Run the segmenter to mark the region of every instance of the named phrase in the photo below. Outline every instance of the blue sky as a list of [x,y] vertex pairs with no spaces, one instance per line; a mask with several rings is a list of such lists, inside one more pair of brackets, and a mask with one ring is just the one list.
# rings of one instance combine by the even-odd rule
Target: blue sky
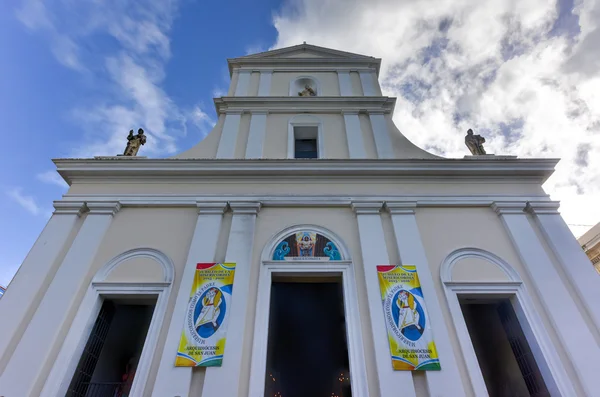
[[558,157],[563,160],[544,187],[554,200],[561,200],[561,213],[577,236],[600,220],[600,48],[600,1],[590,0],[369,0],[279,0],[210,2],[197,0],[3,0],[0,6],[0,130],[3,140],[0,151],[0,284],[7,284],[51,215],[52,201],[60,198],[67,188],[54,171],[50,158],[113,155],[122,151],[127,131],[143,126],[150,137],[141,154],[160,158],[188,149],[203,138],[216,120],[211,98],[223,95],[229,80],[225,59],[263,50],[307,43],[383,58],[379,79],[385,95],[398,97],[394,119],[401,132],[419,146],[443,156],[460,158],[468,153],[463,138],[468,128],[485,136],[487,152],[525,157]]
[[[188,118],[184,132],[180,131],[173,142],[176,151],[187,149],[202,139],[216,117],[212,103],[212,97],[226,89],[229,80],[226,58],[244,55],[253,48],[266,49],[275,43],[276,32],[271,21],[272,11],[280,6],[278,1],[265,1],[255,4],[245,1],[229,1],[226,8],[221,2],[185,1],[174,4],[172,21],[158,21],[172,26],[162,30],[168,35],[170,56],[157,55],[158,47],[150,47],[146,53],[134,52],[101,26],[93,32],[81,32],[79,23],[89,23],[95,11],[91,1],[82,0],[75,10],[68,10],[68,3],[45,1],[45,15],[52,19],[53,28],[24,22],[23,10],[27,2],[10,0],[2,2],[0,14],[0,131],[4,142],[0,147],[0,167],[4,170],[0,179],[0,285],[7,284],[46,223],[52,211],[52,201],[59,199],[66,189],[58,178],[52,178],[53,165],[50,159],[77,155],[116,154],[115,149],[102,143],[104,135],[114,134],[110,126],[103,127],[101,123],[83,119],[78,113],[116,104],[134,108],[136,103],[120,93],[107,68],[106,58],[134,53],[137,63],[147,70],[151,62],[156,62],[164,77],[158,85],[179,113]],[[58,49],[51,49],[57,39],[51,35],[63,35],[72,40],[77,49],[76,64],[66,65],[57,58],[66,56]],[[142,119],[135,124],[114,120],[119,126],[121,147],[129,129],[143,127],[152,130]],[[207,115],[207,122],[194,123],[193,111],[198,108]],[[169,154],[155,150],[152,155],[163,156]],[[168,116],[165,124],[174,123],[174,117]],[[137,12],[130,9],[132,20]]]

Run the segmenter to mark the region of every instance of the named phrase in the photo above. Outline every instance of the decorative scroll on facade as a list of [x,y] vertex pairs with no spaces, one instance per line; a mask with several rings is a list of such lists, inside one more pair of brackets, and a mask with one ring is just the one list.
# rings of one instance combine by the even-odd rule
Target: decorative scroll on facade
[[315,231],[309,230],[304,230],[292,233],[282,240],[277,244],[273,254],[272,260],[320,260],[325,261],[338,260],[342,260],[340,252],[335,243],[323,235]]
[[196,269],[185,322],[176,358],[175,366],[221,366],[225,347],[226,335],[235,269],[235,263],[198,263]]
[[415,266],[411,265],[398,266],[390,265],[377,266],[378,276],[391,355],[393,370],[437,370],[441,369],[435,344],[429,322],[422,291]]

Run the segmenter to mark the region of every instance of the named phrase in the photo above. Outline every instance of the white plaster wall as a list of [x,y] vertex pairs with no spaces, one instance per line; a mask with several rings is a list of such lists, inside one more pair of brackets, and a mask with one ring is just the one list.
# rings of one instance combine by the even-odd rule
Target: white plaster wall
[[[336,159],[340,159],[349,158],[348,148],[344,122],[343,118],[341,114],[320,114],[314,116],[321,120],[324,143],[325,158]],[[267,117],[265,139],[263,157],[273,159],[287,159],[288,129],[289,120],[297,114],[268,114]]]
[[315,77],[319,84],[319,89],[317,94],[320,96],[340,96],[339,83],[337,73],[333,72],[280,72],[277,71],[273,72],[270,96],[289,96],[289,92],[290,82],[301,76]]
[[[432,272],[437,293],[437,302],[443,309],[443,314],[449,331],[455,354],[460,363],[461,376],[467,390],[472,390],[465,369],[465,364],[448,307],[439,275],[441,262],[453,251],[459,248],[470,247],[483,249],[495,254],[506,261],[517,271],[524,282],[532,299],[535,308],[551,338],[568,373],[580,395],[584,395],[573,368],[554,330],[535,290],[498,216],[489,208],[418,208],[416,214],[418,225],[428,261]],[[483,272],[480,276],[493,277],[489,272]],[[431,302],[432,298],[426,297],[427,301]]]
[[[175,275],[171,294],[158,341],[158,346],[149,375],[148,396],[155,378],[171,316],[180,280],[196,221],[197,213],[196,208],[168,208],[164,209],[152,208],[125,208],[116,214],[102,242],[98,252],[85,278],[81,280],[81,293],[73,298],[73,302],[81,301],[92,278],[103,265],[116,256],[128,250],[135,248],[152,248],[162,251],[173,261],[175,268]],[[48,360],[37,377],[31,373],[32,379],[36,379],[34,390],[38,395],[60,348],[60,344],[56,344],[52,349]],[[134,280],[135,276],[131,273],[131,269],[125,269],[113,275],[120,281],[143,281],[147,278],[152,277],[153,269],[148,275],[140,275],[139,280]],[[72,310],[62,328],[58,340],[64,338],[79,306],[74,304]],[[133,263],[134,268],[141,265]]]
[[136,184],[114,183],[99,184],[87,183],[74,183],[67,194],[159,194],[230,195],[269,195],[282,194],[311,195],[315,194],[332,195],[425,195],[439,196],[450,195],[464,196],[473,195],[546,195],[541,187],[533,183],[504,182],[495,184],[490,182],[455,180],[448,178],[431,181],[416,181],[412,179],[372,178],[360,178],[345,180],[341,180],[333,178],[326,180],[307,180],[304,184],[299,184],[289,178],[274,177],[253,181],[247,178],[221,180],[216,178],[212,180],[197,181],[193,184],[174,181],[168,182],[140,183]]
[[[360,275],[364,273],[362,266],[359,238],[356,219],[350,208],[318,208],[312,209],[290,208],[264,208],[258,215],[256,226],[249,294],[247,301],[248,308],[243,362],[242,366],[243,370],[241,382],[242,395],[247,395],[249,384],[251,352],[256,306],[260,258],[263,249],[275,234],[288,227],[300,224],[314,224],[328,229],[339,236],[348,247],[353,260],[355,271],[360,314],[362,318],[368,318],[368,306],[366,295],[366,286],[364,280]],[[363,321],[361,330],[365,347],[364,351],[366,363],[370,397],[379,397],[376,381],[374,350],[369,322]]]

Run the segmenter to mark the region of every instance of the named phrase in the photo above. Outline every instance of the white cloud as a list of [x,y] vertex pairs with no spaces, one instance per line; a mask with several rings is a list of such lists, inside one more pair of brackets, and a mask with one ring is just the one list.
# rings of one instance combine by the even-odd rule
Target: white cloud
[[188,118],[196,127],[201,133],[203,137],[207,135],[214,126],[216,122],[205,112],[204,112],[202,104],[197,104],[190,110]]
[[40,208],[35,201],[33,197],[22,193],[22,187],[17,187],[10,189],[6,192],[9,197],[32,215],[37,215],[41,213],[41,209]]
[[580,22],[558,35],[552,30],[556,20],[566,16],[557,14],[557,9],[569,9],[545,0],[376,0],[368,2],[337,0],[296,0],[287,2],[272,20],[278,32],[277,48],[298,44],[302,42],[380,57],[383,61],[380,79],[385,95],[398,97],[394,121],[406,136],[421,147],[447,157],[461,157],[468,153],[463,141],[466,129],[471,128],[486,137],[488,152],[500,154],[515,154],[521,157],[562,157],[554,175],[544,186],[552,198],[562,201],[561,212],[569,224],[592,224],[600,220],[600,75],[600,1],[580,1],[573,19]]
[[69,186],[68,185],[64,180],[56,171],[52,170],[48,171],[46,171],[36,175],[37,179],[45,183],[54,185],[58,186],[62,188],[66,188]]
[[[40,0],[25,0],[17,13],[17,18],[28,28],[45,34],[50,42],[50,47],[57,60],[65,66],[82,73],[98,85],[94,89],[95,99],[71,111],[74,121],[80,125],[83,132],[72,145],[73,151],[68,156],[87,157],[99,155],[114,155],[123,151],[126,142],[125,137],[130,129],[144,128],[148,136],[147,144],[140,150],[140,155],[158,156],[172,154],[177,151],[176,140],[185,135],[187,126],[186,113],[178,108],[161,86],[165,76],[165,65],[170,57],[170,30],[178,8],[179,0],[115,0],[74,2],[70,0],[56,0],[51,9]],[[111,37],[115,45],[91,49],[94,38],[102,35]]]

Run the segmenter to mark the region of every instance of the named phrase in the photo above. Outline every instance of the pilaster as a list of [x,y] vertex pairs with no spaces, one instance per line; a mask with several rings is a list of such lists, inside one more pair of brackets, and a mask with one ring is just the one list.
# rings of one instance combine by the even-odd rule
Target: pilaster
[[374,344],[379,391],[380,397],[396,397],[400,390],[403,396],[416,397],[411,371],[393,371],[387,332],[386,328],[376,266],[389,263],[385,241],[384,232],[380,213],[383,206],[383,202],[353,202],[352,207],[357,217],[360,242],[367,292],[370,320]]
[[216,155],[216,158],[221,158],[230,159],[234,157],[235,147],[239,132],[242,111],[237,112],[229,111],[226,114]]
[[[100,202],[96,203],[86,203],[89,211],[79,231],[39,305],[12,356],[0,380],[2,387],[1,394],[9,396],[29,396],[32,388],[44,365],[50,358],[51,349],[57,342],[57,338],[62,328],[66,327],[69,314],[78,303],[77,299],[82,288],[82,280],[86,279],[87,273],[113,217],[120,208],[120,204],[116,202]],[[27,374],[26,380],[22,374]],[[30,359],[35,356],[35,360]]]
[[344,119],[347,138],[350,159],[359,158],[366,158],[366,154],[363,137],[358,114],[356,111],[352,112],[344,111],[343,114]]
[[360,78],[363,90],[364,96],[376,96],[378,95],[375,89],[374,76],[373,72],[369,71],[359,71]]
[[249,88],[250,84],[251,70],[239,70],[238,74],[238,78],[235,91],[235,96],[248,96]]
[[593,321],[597,329],[600,329],[600,280],[595,269],[568,227],[558,211],[559,202],[528,202],[526,209],[532,215],[534,220],[563,269],[569,280],[573,289],[575,290]]
[[552,263],[523,210],[526,202],[495,202],[492,207],[500,217],[537,293],[564,348],[587,395],[594,395],[600,388],[600,379],[594,371],[600,364],[600,350],[594,337],[584,320],[577,306],[570,296],[566,286]]
[[397,247],[400,255],[401,263],[405,265],[415,265],[416,267],[424,298],[427,304],[427,311],[441,367],[441,371],[427,371],[426,376],[429,392],[433,396],[457,396],[466,395],[458,368],[459,363],[455,356],[449,336],[449,331],[446,325],[441,308],[441,300],[437,293],[418,227],[415,214],[416,202],[386,202],[386,206],[391,215]]
[[189,395],[192,376],[192,367],[176,367],[175,362],[189,301],[197,263],[214,261],[224,211],[227,207],[227,202],[197,202],[198,212],[198,217],[180,284],[163,351],[152,395],[156,397],[171,396],[178,396],[185,397]]
[[229,205],[233,213],[232,223],[227,248],[225,262],[236,263],[236,268],[233,287],[231,308],[227,333],[227,339],[224,352],[223,363],[221,367],[207,367],[202,393],[203,397],[239,396],[239,392],[243,362],[244,344],[247,326],[247,314],[250,272],[253,249],[256,218],[261,206],[260,202],[230,202]]
[[266,131],[266,126],[267,112],[252,112],[251,116],[247,146],[246,147],[245,158],[262,158],[264,142]]
[[258,92],[258,96],[270,96],[270,94],[272,78],[273,71],[271,70],[261,70],[260,73],[259,87]]
[[339,70],[337,73],[339,82],[340,90],[340,95],[343,96],[353,96],[352,89],[351,78],[348,70],[343,71]]
[[383,112],[370,112],[369,115],[372,127],[378,158],[383,159],[387,159],[394,158],[394,154],[389,133],[389,129]]
[[32,311],[39,303],[42,297],[38,294],[45,289],[44,285],[54,276],[55,264],[68,242],[70,236],[76,226],[80,216],[86,209],[84,202],[76,202],[54,201],[55,211],[26,257],[11,283],[9,288],[0,301],[0,311],[2,315],[2,326],[0,326],[0,374],[4,368],[10,356],[14,351],[22,335],[18,332],[26,318],[32,315]]

